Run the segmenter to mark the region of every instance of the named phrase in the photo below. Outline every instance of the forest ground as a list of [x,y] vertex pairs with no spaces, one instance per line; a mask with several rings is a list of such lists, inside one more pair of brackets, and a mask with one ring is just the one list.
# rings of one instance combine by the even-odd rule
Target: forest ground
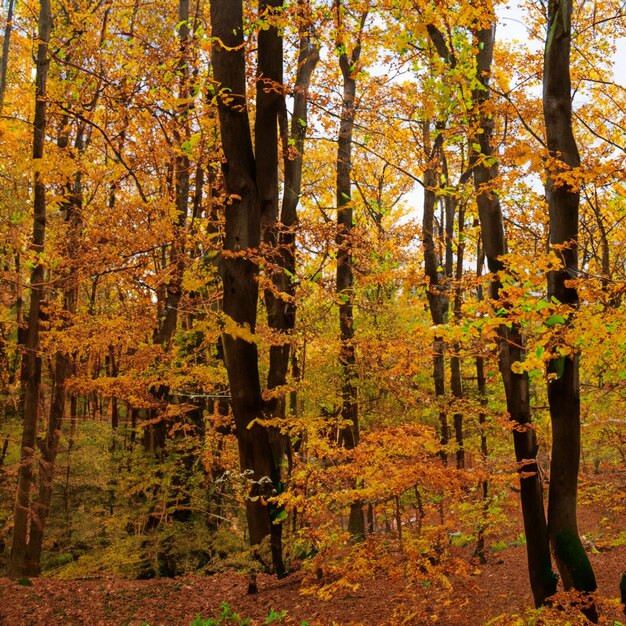
[[[471,576],[450,576],[450,587],[417,585],[401,578],[374,573],[358,589],[340,594],[326,601],[313,594],[302,594],[306,575],[299,570],[281,581],[267,575],[259,576],[259,594],[246,595],[247,579],[243,574],[227,572],[209,576],[190,576],[139,581],[115,578],[64,580],[46,577],[32,580],[32,587],[0,577],[0,623],[4,626],[68,626],[72,625],[188,626],[196,615],[217,618],[220,614],[220,604],[225,603],[242,618],[251,618],[253,624],[265,624],[272,608],[277,613],[287,611],[275,624],[343,625],[432,624],[455,626],[478,626],[482,624],[566,624],[587,623],[580,613],[573,620],[564,616],[532,621],[530,592],[526,566],[525,546],[510,540],[522,532],[521,519],[515,513],[513,522],[499,538],[498,532],[489,538],[492,545],[500,539],[507,547],[497,551],[489,550],[487,564],[472,564]],[[626,622],[622,609],[617,600],[619,579],[626,566],[626,502],[609,502],[605,482],[624,481],[624,471],[589,476],[579,512],[579,529],[592,543],[587,542],[588,552],[598,580],[601,623],[613,626]],[[471,546],[459,550],[459,555],[471,562]],[[223,624],[236,624],[241,622],[224,620]],[[511,493],[512,502],[519,495]]]

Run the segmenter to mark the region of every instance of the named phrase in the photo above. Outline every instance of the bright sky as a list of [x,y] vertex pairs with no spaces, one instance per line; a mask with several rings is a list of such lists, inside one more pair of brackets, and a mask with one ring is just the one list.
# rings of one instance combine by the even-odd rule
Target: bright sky
[[[521,8],[519,0],[510,0],[506,6],[502,6],[496,11],[499,18],[498,32],[496,36],[498,41],[509,40],[514,40],[526,43],[537,49],[543,49],[544,42],[529,42],[525,22],[525,10]],[[614,59],[614,81],[626,88],[626,38],[621,38],[616,41],[617,49]]]

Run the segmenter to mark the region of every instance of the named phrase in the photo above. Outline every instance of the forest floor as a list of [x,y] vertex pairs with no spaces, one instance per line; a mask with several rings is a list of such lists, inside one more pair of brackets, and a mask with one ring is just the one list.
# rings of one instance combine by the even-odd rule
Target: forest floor
[[[532,619],[532,599],[528,582],[525,547],[509,541],[506,548],[489,552],[487,564],[471,564],[469,576],[450,576],[450,586],[425,586],[376,572],[355,590],[336,595],[330,600],[321,600],[317,594],[302,594],[306,576],[301,570],[280,581],[268,575],[258,576],[259,594],[247,595],[247,576],[228,572],[205,577],[193,576],[138,581],[114,578],[65,580],[44,577],[32,580],[32,587],[0,577],[0,623],[4,626],[68,626],[72,625],[189,626],[195,616],[218,618],[225,602],[242,620],[213,623],[240,624],[246,617],[254,624],[363,625],[430,624],[465,626],[527,624],[568,624],[587,623],[579,612],[576,617]],[[601,623],[615,626],[626,622],[622,607],[617,601],[619,580],[626,567],[626,503],[607,502],[600,479],[586,493],[579,511],[580,531],[594,540],[594,548],[588,543],[589,555],[597,577]],[[505,534],[509,539],[521,533],[521,521],[517,518]],[[469,547],[461,550],[466,561],[471,562]],[[602,538],[613,537],[609,546]],[[274,609],[275,620],[268,619]]]

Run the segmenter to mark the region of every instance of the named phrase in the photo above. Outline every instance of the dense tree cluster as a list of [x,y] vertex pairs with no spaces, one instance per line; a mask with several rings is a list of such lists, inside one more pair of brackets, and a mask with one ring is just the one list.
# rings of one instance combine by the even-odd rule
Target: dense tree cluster
[[462,502],[461,519],[480,559],[499,516],[498,495],[514,487],[520,491],[532,592],[538,607],[557,590],[557,581],[586,594],[596,589],[595,577],[579,536],[576,511],[580,457],[596,467],[626,463],[626,423],[620,418],[626,387],[626,329],[622,294],[626,283],[625,88],[612,74],[616,42],[626,34],[623,2],[555,0],[519,5],[527,40],[503,39],[505,8],[491,1],[442,3],[425,0],[190,0],[145,2],[40,0],[38,5],[8,1],[0,73],[0,283],[0,520],[7,573],[18,578],[57,568],[67,577],[86,571],[152,576],[236,566],[250,571],[250,592],[261,568],[285,576],[295,559],[314,556],[329,572],[372,533],[391,529],[422,569],[444,567],[445,502]]

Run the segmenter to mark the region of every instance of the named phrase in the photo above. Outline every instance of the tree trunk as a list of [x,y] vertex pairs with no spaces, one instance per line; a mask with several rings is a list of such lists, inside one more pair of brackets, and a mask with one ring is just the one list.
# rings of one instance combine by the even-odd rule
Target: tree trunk
[[[511,369],[512,363],[523,360],[523,340],[519,326],[515,323],[509,328],[504,324],[499,327],[499,366],[504,386],[508,414],[514,425],[513,435],[516,458],[519,468],[521,501],[526,541],[530,582],[535,604],[539,606],[556,591],[556,578],[552,570],[541,482],[536,461],[537,447],[535,430],[532,428],[528,380],[526,373],[516,374]],[[483,108],[489,97],[488,87],[495,39],[495,27],[475,32],[478,43],[477,60],[477,77],[481,87],[474,90],[473,96],[481,130],[477,137],[480,148],[480,160],[477,153],[473,158],[473,171],[483,247],[489,270],[492,274],[490,296],[497,301],[501,287],[500,280],[495,273],[503,270],[504,266],[500,257],[507,252],[502,213],[498,197],[492,187],[498,173],[492,146],[493,121]]]
[[[548,28],[544,58],[543,101],[547,143],[550,157],[547,170],[546,193],[549,209],[550,244],[561,257],[563,268],[548,273],[548,297],[570,306],[573,316],[578,305],[578,295],[575,287],[567,283],[578,276],[578,231],[579,189],[566,182],[557,180],[559,175],[580,168],[580,159],[572,128],[570,65],[571,25],[572,0],[550,0],[548,4]],[[553,435],[548,510],[548,525],[550,541],[565,588],[591,592],[597,587],[594,573],[579,537],[576,514],[578,474],[580,457],[580,405],[579,356],[573,351],[568,355],[555,357],[549,363],[548,397]],[[592,605],[588,617],[598,618]]]
[[[41,357],[39,353],[39,330],[45,274],[43,260],[46,226],[46,206],[45,187],[41,171],[35,166],[34,180],[33,225],[32,248],[40,255],[31,273],[30,288],[31,293],[27,328],[25,337],[22,373],[23,400],[23,428],[21,444],[21,454],[14,514],[14,524],[11,551],[8,564],[8,575],[14,577],[38,575],[40,568],[39,559],[33,560],[29,545],[32,527],[38,523],[31,506],[31,493],[35,472],[35,453],[39,419],[39,397],[41,382]],[[48,50],[52,21],[49,0],[41,0],[38,27],[38,44],[36,62],[36,99],[34,120],[33,159],[35,164],[40,163],[44,155],[47,109],[46,91],[49,65]]]
[[[295,230],[297,223],[297,209],[301,188],[304,143],[306,134],[307,94],[311,76],[319,57],[317,45],[312,46],[307,15],[308,2],[299,2],[298,17],[303,21],[300,27],[300,49],[294,94],[294,106],[290,136],[286,136],[286,109],[283,95],[282,38],[275,24],[259,33],[259,50],[257,74],[257,107],[255,123],[255,153],[257,168],[257,183],[261,197],[262,236],[267,248],[268,269],[272,284],[264,291],[269,326],[276,334],[269,353],[268,390],[274,390],[274,394],[268,402],[267,411],[272,418],[286,418],[286,388],[292,337],[296,316],[295,293]],[[291,456],[289,437],[272,427],[269,434],[277,466],[281,477],[278,491],[282,491]],[[281,554],[283,523],[274,522],[271,528],[274,567],[279,578],[286,574]],[[278,134],[282,134],[284,157],[284,194],[279,222],[278,163]],[[260,14],[267,13],[270,19],[282,5],[282,0],[261,1]],[[288,148],[292,143],[296,153],[295,157],[290,156]],[[272,516],[280,511],[272,509]]]
[[[443,272],[441,271],[444,261],[438,253],[435,238],[435,210],[437,198],[438,180],[437,164],[444,135],[439,134],[433,143],[430,138],[430,123],[426,120],[423,124],[423,139],[428,161],[423,176],[424,189],[422,234],[425,274],[428,279],[427,298],[432,321],[435,326],[446,324],[449,305],[449,299],[443,283]],[[441,455],[442,460],[447,464],[447,452],[445,448],[449,442],[449,434],[447,418],[447,413],[443,406],[445,394],[445,355],[446,347],[445,342],[440,335],[435,334],[433,341],[433,378],[435,390],[435,396],[439,404],[440,440],[442,448]]]
[[4,107],[6,91],[6,82],[8,66],[8,60],[10,48],[10,43],[13,23],[13,16],[15,0],[9,0],[7,11],[7,19],[5,27],[3,42],[2,55],[0,62],[0,113],[2,113]]
[[[176,123],[173,133],[175,147],[172,159],[172,178],[174,195],[175,219],[173,226],[173,236],[166,261],[168,277],[162,291],[157,326],[154,332],[154,342],[162,347],[164,351],[168,350],[177,328],[179,318],[178,314],[179,306],[182,296],[182,284],[185,267],[186,231],[189,209],[190,177],[190,160],[182,145],[190,140],[191,132],[189,115],[193,105],[190,81],[189,48],[191,43],[189,24],[190,13],[188,0],[179,0],[177,31],[179,54],[177,68],[179,105],[173,113],[176,117]],[[168,425],[162,411],[169,400],[169,388],[161,385],[150,390],[161,406],[151,410],[151,423],[145,427],[143,441],[144,447],[154,452],[163,449],[168,435]]]
[[[477,386],[478,396],[481,407],[479,414],[480,442],[481,458],[483,465],[483,469],[485,469],[488,456],[488,446],[486,430],[486,414],[485,410],[488,404],[486,380],[484,365],[484,358],[478,355],[475,360]],[[474,556],[478,558],[481,563],[486,563],[485,550],[485,531],[487,527],[487,519],[489,504],[489,480],[485,478],[482,482],[483,514],[483,519],[479,524],[477,535],[477,541]],[[477,278],[481,278],[485,259],[479,239],[477,246],[478,247],[477,256],[476,274]],[[477,301],[483,301],[484,297],[482,286],[479,283],[477,291]]]
[[[55,353],[53,377],[53,390],[49,413],[45,440],[38,443],[41,453],[38,476],[39,488],[38,495],[33,501],[33,516],[36,522],[31,525],[30,538],[28,550],[32,561],[39,563],[42,549],[45,527],[50,507],[55,467],[63,418],[65,412],[66,400],[65,384],[72,371],[72,360],[69,354],[60,350]],[[78,301],[78,285],[77,276],[71,265],[71,259],[78,249],[78,240],[81,228],[81,212],[83,200],[82,183],[82,175],[80,171],[75,174],[74,179],[65,186],[65,199],[62,206],[65,214],[65,221],[69,230],[66,249],[64,251],[67,265],[62,271],[63,297],[63,310],[71,317],[76,314]],[[84,124],[80,124],[78,129],[74,147],[79,154],[85,150],[84,133]],[[69,137],[69,126],[66,119],[57,145],[62,149],[67,149]]]
[[[463,236],[464,231],[465,211],[463,206],[458,206],[458,222],[457,251],[453,308],[455,325],[460,324],[461,318],[462,294],[461,283],[463,272],[464,249]],[[453,352],[450,359],[451,379],[450,386],[453,400],[459,403],[463,396],[463,390],[460,351],[460,344],[456,341],[453,346]],[[453,419],[456,447],[456,469],[465,469],[465,456],[463,426],[463,415],[457,406],[454,411]],[[448,196],[446,200],[454,207],[458,204],[454,198]],[[451,209],[449,218],[452,223],[456,209]]]
[[[278,483],[279,475],[267,430],[257,423],[250,427],[253,421],[263,417],[264,403],[261,392],[256,344],[240,335],[231,324],[250,333],[255,332],[258,292],[258,267],[252,258],[260,244],[261,226],[261,201],[256,182],[256,169],[247,108],[245,54],[243,47],[243,0],[213,0],[210,11],[213,38],[212,63],[217,87],[220,130],[224,155],[223,171],[227,195],[225,226],[224,251],[220,266],[223,285],[223,310],[227,325],[223,337],[224,350],[238,440],[241,469],[252,473],[253,489],[246,507],[250,544],[256,547],[271,531],[271,518],[264,500]],[[250,581],[249,592],[256,592],[256,581]]]
[[[284,107],[283,84],[283,41],[278,28],[273,21],[283,4],[283,0],[259,0],[259,14],[268,20],[269,27],[259,31],[256,93],[255,144],[256,179],[261,205],[261,237],[267,248],[268,270],[273,285],[264,291],[269,327],[280,334],[286,333],[288,324],[283,311],[285,306],[280,292],[284,289],[280,254],[277,250],[279,199],[278,160],[279,118]],[[270,345],[270,359],[267,383],[268,389],[275,390],[285,385],[289,360],[289,342]],[[290,440],[276,428],[269,428],[268,433],[278,475],[277,492],[282,491],[284,480],[282,468]],[[272,558],[277,576],[284,577],[286,573],[282,557],[282,523],[272,523],[270,527]],[[285,414],[284,392],[280,391],[268,402],[267,411],[272,418],[282,418]],[[274,517],[278,512],[272,505],[269,516]]]
[[[336,172],[337,231],[336,239],[337,253],[336,288],[339,304],[340,337],[341,343],[339,359],[342,371],[342,397],[341,418],[345,425],[339,428],[339,444],[349,450],[357,446],[359,441],[359,427],[357,389],[355,382],[356,372],[356,356],[354,342],[354,319],[353,308],[354,280],[352,258],[353,207],[351,192],[352,146],[355,112],[356,78],[361,51],[360,32],[357,42],[349,56],[344,44],[341,23],[342,6],[340,0],[336,0],[335,4],[338,32],[336,44],[343,81],[342,105],[338,141]],[[353,539],[358,540],[365,537],[365,521],[362,504],[359,500],[351,505],[348,529]],[[362,25],[367,14],[362,15]]]

